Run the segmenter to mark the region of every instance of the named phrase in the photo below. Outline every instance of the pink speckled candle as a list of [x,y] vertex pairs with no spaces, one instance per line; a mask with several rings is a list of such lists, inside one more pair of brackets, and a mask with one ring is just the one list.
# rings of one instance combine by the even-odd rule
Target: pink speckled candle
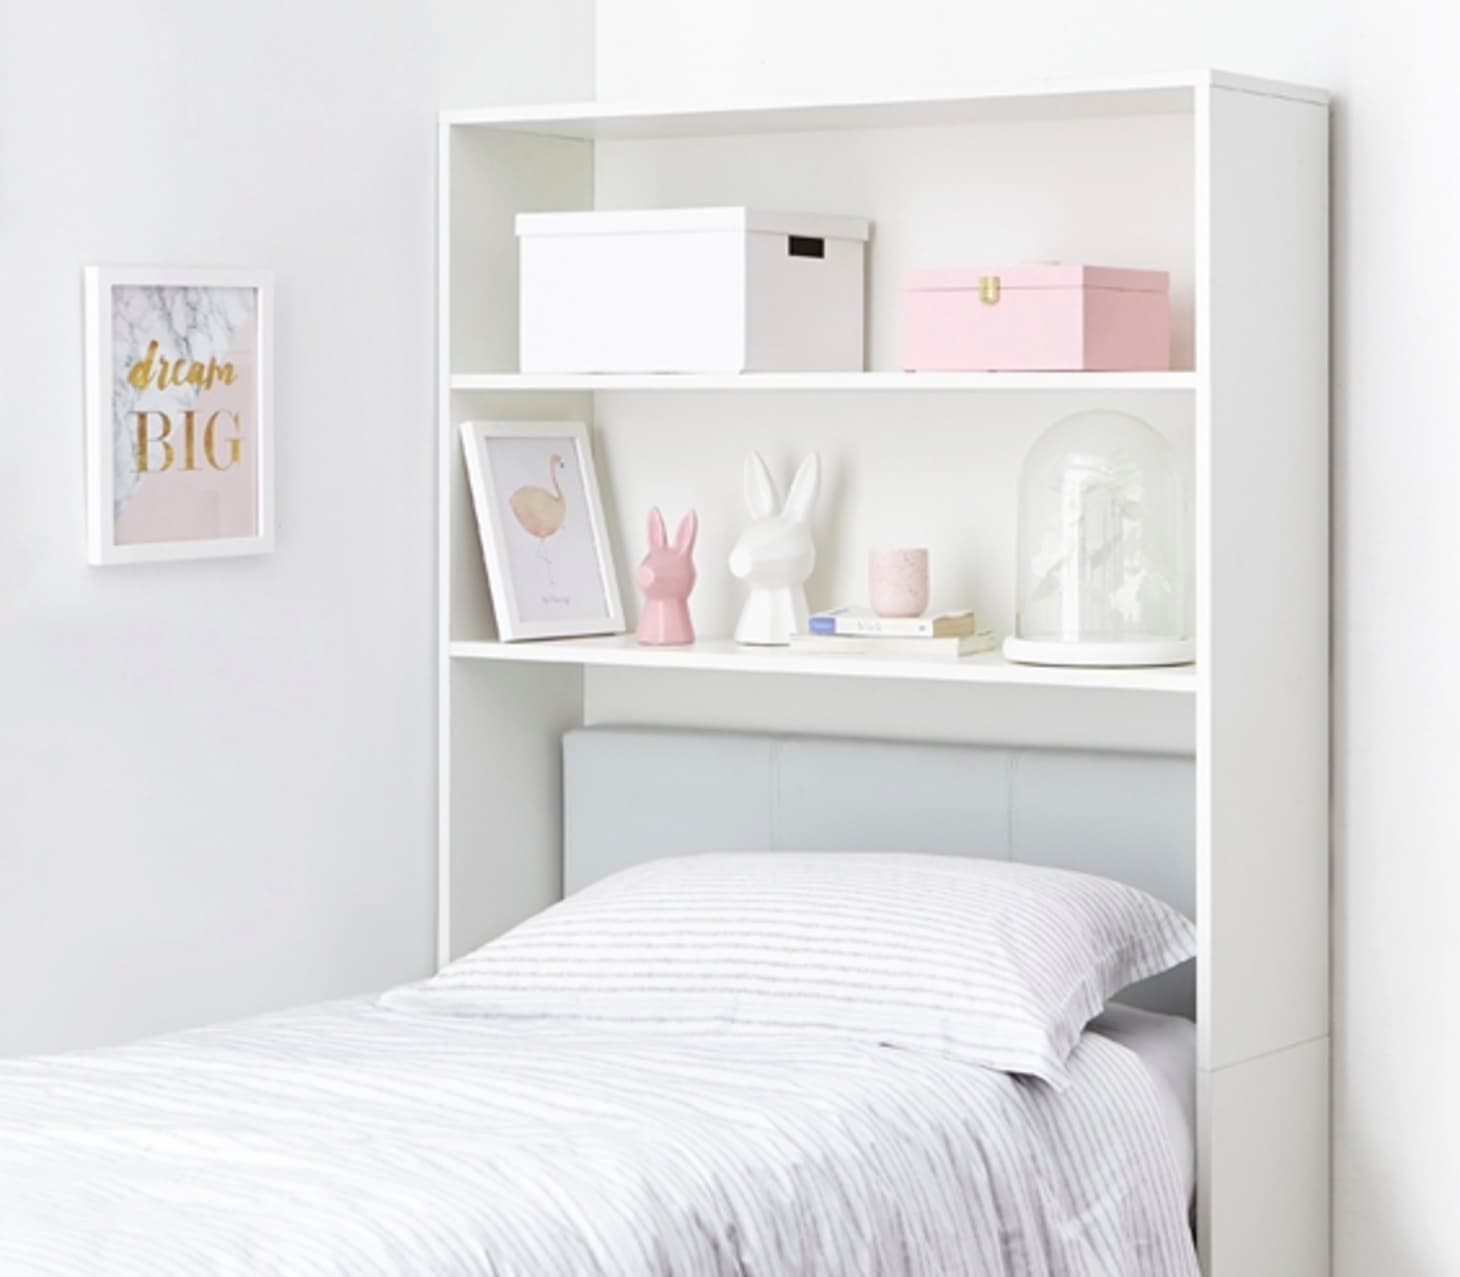
[[886,617],[913,617],[921,615],[927,609],[929,598],[929,554],[926,548],[891,548],[872,550],[869,556],[869,596],[871,607],[878,615]]

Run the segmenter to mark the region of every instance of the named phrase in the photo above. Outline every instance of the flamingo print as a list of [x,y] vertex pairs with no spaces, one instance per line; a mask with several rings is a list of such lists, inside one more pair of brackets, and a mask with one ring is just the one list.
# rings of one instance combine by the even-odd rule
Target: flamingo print
[[538,557],[547,565],[549,581],[552,584],[552,561],[546,550],[546,541],[562,528],[566,513],[566,501],[558,482],[558,473],[565,467],[561,455],[554,453],[549,460],[551,491],[535,485],[524,485],[511,494],[509,502],[514,517],[527,534],[538,539]]

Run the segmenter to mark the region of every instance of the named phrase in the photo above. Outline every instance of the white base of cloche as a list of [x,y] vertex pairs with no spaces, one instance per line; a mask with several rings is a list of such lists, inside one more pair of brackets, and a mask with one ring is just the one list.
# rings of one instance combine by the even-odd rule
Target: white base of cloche
[[1011,636],[1003,642],[1003,655],[1011,662],[1039,665],[1081,667],[1146,667],[1190,664],[1195,660],[1195,642],[1189,639],[1151,640],[1115,642],[1074,642],[1025,639]]

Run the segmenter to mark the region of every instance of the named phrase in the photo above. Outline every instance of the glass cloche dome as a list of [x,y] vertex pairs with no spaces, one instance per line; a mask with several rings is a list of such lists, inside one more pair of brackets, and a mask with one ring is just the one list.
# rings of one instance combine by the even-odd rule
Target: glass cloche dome
[[1181,664],[1195,659],[1190,629],[1188,504],[1182,475],[1169,444],[1153,427],[1131,414],[1088,410],[1051,425],[1030,450],[1021,470],[1017,561],[1017,608],[1015,634],[1004,641],[1004,653],[1012,661],[1047,665],[1126,666]]

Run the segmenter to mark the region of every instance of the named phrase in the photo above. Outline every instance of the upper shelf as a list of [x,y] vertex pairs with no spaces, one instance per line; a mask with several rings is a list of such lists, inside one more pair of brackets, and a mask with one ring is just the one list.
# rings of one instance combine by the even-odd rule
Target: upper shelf
[[1191,113],[1196,90],[1210,86],[1324,104],[1328,96],[1316,89],[1203,69],[1188,73],[1073,79],[1047,79],[916,99],[889,99],[836,103],[784,102],[753,105],[571,103],[444,111],[440,119],[447,126],[478,126],[581,139],[632,139],[834,129],[937,126],[987,122],[1077,118],[1118,115]]
[[825,655],[794,652],[787,648],[742,646],[729,639],[703,639],[684,647],[641,646],[632,635],[506,643],[495,641],[456,641],[449,644],[452,658],[622,668],[911,680],[927,682],[1139,691],[1193,695],[1197,685],[1196,666],[1124,669],[1054,667],[1013,664],[996,652],[947,661],[852,655]]
[[451,376],[451,390],[487,392],[724,391],[856,391],[903,392],[1024,391],[1054,392],[1127,391],[1191,392],[1197,387],[1197,373],[1187,372],[961,372],[939,373],[880,372],[705,374],[546,374],[512,373],[460,374]]

